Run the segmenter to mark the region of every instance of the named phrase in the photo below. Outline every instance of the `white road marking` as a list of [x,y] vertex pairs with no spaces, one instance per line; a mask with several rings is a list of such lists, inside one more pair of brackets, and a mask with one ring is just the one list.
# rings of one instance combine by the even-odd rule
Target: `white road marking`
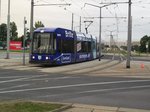
[[142,86],[135,86],[131,87],[117,88],[106,89],[94,90],[88,91],[78,92],[77,94],[87,93],[100,92],[105,92],[109,91],[120,90],[133,89],[137,89],[150,87],[150,85],[146,85]]
[[38,88],[24,89],[16,90],[4,91],[0,91],[0,94],[4,93],[8,93],[23,92],[32,91],[43,90],[52,89],[67,88],[74,87],[89,86],[100,85],[113,84],[128,83],[144,82],[146,82],[150,81],[150,80],[128,80],[126,81],[119,81],[105,82],[91,83],[78,84],[70,85],[57,86],[49,87],[42,87]]
[[0,90],[4,90],[17,88],[22,87],[29,86],[31,84],[25,84],[21,85],[13,86],[9,87],[0,89]]
[[[67,76],[69,77],[62,77],[50,78],[45,78],[35,79],[29,79],[29,82],[31,80],[31,81],[35,81],[48,80],[52,80],[50,79],[55,80],[64,79],[68,79],[79,78],[81,77],[71,77]],[[24,80],[27,81],[28,81],[28,80]]]
[[43,75],[39,75],[37,76],[33,76],[29,77],[28,75],[28,77],[20,78],[9,80],[4,81],[0,81],[0,84],[3,83],[13,82],[20,81],[27,79],[35,78],[45,76]]
[[0,77],[0,79],[4,79],[15,78],[19,78],[28,77],[26,76],[3,76],[5,77]]
[[42,96],[38,96],[38,98],[42,98],[51,97],[55,97],[64,95],[68,95],[72,94],[70,95],[75,94],[83,94],[90,93],[101,92],[105,92],[112,91],[121,90],[134,89],[138,89],[150,87],[150,85],[146,85],[142,86],[137,86],[129,87],[117,88],[105,89],[101,89],[86,91],[78,92],[70,93],[58,94],[46,95]]

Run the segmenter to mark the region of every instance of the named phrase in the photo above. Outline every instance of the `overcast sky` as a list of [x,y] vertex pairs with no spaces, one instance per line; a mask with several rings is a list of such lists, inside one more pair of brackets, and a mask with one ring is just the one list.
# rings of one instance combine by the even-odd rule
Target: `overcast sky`
[[[74,30],[79,31],[79,21],[80,15],[82,18],[82,32],[85,32],[85,25],[84,21],[87,20],[93,21],[93,22],[88,29],[89,33],[90,33],[98,37],[99,31],[99,18],[90,19],[86,19],[83,17],[99,17],[99,8],[87,5],[83,7],[85,3],[95,4],[96,5],[102,6],[104,5],[98,3],[104,2],[102,3],[119,2],[128,2],[128,0],[35,0],[35,4],[54,4],[59,3],[57,4],[71,3],[71,6],[49,6],[35,7],[34,16],[34,21],[42,21],[46,27],[61,27],[71,29],[71,14],[74,13]],[[105,41],[109,41],[110,33],[112,32],[116,41],[127,41],[127,24],[128,8],[128,4],[120,4],[116,5],[112,5],[104,8],[102,8],[102,40]],[[133,4],[132,5],[133,28],[132,35],[132,40],[135,41],[139,41],[142,36],[146,35],[150,35],[150,0],[132,0]],[[15,22],[18,28],[19,35],[23,35],[23,21],[24,17],[26,17],[28,21],[28,23],[27,27],[29,28],[30,24],[30,4],[31,0],[10,0],[11,2],[11,21]],[[7,18],[8,0],[1,0],[1,14],[0,23],[7,23]]]

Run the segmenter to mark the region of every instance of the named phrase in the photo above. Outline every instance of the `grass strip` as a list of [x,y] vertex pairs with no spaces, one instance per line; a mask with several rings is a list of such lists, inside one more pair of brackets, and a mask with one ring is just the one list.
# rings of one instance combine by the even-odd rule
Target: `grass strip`
[[65,105],[59,104],[44,103],[42,102],[36,102],[24,101],[26,102],[20,101],[12,101],[8,102],[0,102],[0,112],[49,112],[60,108],[64,106]]

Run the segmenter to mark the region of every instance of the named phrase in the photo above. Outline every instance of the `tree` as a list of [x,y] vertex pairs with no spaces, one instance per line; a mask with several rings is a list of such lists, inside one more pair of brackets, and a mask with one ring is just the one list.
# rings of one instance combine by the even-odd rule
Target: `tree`
[[11,32],[10,30],[11,34],[11,36],[10,40],[16,40],[16,38],[18,38],[17,26],[16,26],[15,22],[11,22],[10,25]]
[[6,41],[7,39],[7,25],[4,23],[0,25],[0,41]]
[[133,45],[131,49],[133,51],[139,51],[139,45]]
[[39,28],[40,27],[44,27],[44,25],[41,21],[37,21],[36,23],[35,21],[35,29]]
[[149,46],[148,47],[150,50],[150,37],[146,35],[145,36],[141,38],[140,43],[140,51],[143,52],[147,52],[146,44],[147,45],[148,43]]

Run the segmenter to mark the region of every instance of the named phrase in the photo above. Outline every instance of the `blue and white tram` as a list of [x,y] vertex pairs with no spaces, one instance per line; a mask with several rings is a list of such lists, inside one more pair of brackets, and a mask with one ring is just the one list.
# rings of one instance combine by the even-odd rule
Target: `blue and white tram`
[[39,28],[35,30],[33,34],[32,45],[32,49],[30,57],[30,63],[46,64],[50,64],[59,65],[72,63],[86,61],[91,60],[96,58],[96,38],[91,35],[86,35],[83,33],[78,33],[71,30],[60,28]]

